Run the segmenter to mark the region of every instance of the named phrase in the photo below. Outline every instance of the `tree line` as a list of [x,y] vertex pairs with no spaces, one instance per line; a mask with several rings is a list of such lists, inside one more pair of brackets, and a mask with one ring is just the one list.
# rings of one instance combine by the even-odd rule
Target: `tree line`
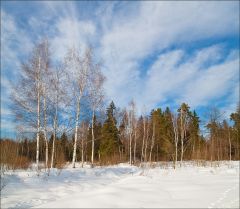
[[209,114],[209,120],[206,124],[208,134],[202,135],[200,131],[200,119],[195,111],[190,109],[187,103],[182,103],[176,112],[172,111],[168,107],[164,110],[160,108],[154,109],[148,114],[138,115],[135,102],[131,101],[125,109],[116,108],[114,101],[109,104],[104,113],[102,109],[105,105],[104,92],[103,86],[105,78],[102,72],[102,65],[94,55],[93,48],[87,47],[83,52],[74,47],[69,48],[61,62],[57,62],[52,59],[50,47],[48,40],[43,40],[35,46],[27,61],[21,64],[19,79],[13,85],[12,97],[13,101],[12,109],[14,114],[19,140],[1,139],[1,166],[20,167],[27,167],[28,163],[36,161],[37,170],[41,167],[39,162],[44,162],[44,168],[62,167],[66,162],[71,162],[74,169],[76,161],[81,162],[83,167],[84,162],[89,162],[93,165],[112,164],[122,162],[128,162],[132,165],[146,162],[161,161],[173,161],[175,168],[177,161],[181,165],[183,160],[219,160],[239,160],[239,149],[240,111],[238,107],[235,113],[230,114],[230,124],[225,120],[221,120],[221,114],[216,108],[211,110]]

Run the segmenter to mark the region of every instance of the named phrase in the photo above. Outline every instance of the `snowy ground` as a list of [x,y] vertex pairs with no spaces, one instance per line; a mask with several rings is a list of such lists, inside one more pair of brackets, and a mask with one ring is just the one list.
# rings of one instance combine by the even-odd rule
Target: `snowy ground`
[[86,207],[94,208],[98,207],[105,208],[130,207],[165,208],[169,207],[184,208],[239,208],[239,162],[232,162],[231,166],[228,162],[222,162],[219,167],[198,167],[187,163],[184,167],[174,170],[170,167],[163,167],[160,162],[160,167],[143,169],[125,164],[121,164],[116,166],[89,168],[68,168],[61,171],[56,170],[52,170],[51,175],[47,176],[42,172],[38,177],[34,171],[24,171],[6,172],[1,178],[1,183],[6,185],[1,192],[1,208],[28,208],[32,207],[41,208],[74,208]]

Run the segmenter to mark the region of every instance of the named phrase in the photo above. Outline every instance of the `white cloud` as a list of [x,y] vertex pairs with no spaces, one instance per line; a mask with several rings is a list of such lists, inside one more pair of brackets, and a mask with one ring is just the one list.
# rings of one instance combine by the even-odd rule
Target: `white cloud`
[[[118,105],[125,106],[131,98],[137,99],[137,102],[153,108],[158,103],[166,99],[168,90],[179,92],[175,90],[180,87],[184,82],[194,78],[194,76],[200,76],[198,70],[207,63],[212,65],[217,63],[221,59],[223,55],[221,51],[222,46],[215,46],[208,49],[207,53],[204,51],[199,52],[194,58],[194,64],[190,60],[179,68],[167,70],[166,65],[174,65],[176,60],[181,61],[182,52],[177,50],[174,54],[169,55],[173,63],[162,57],[153,66],[149,71],[147,77],[141,77],[142,70],[149,70],[138,64],[143,60],[147,59],[150,55],[172,46],[178,46],[180,49],[183,44],[190,44],[195,41],[204,40],[210,38],[220,38],[229,36],[234,36],[238,35],[239,13],[236,2],[220,2],[217,4],[213,2],[174,2],[174,7],[172,2],[140,2],[137,8],[129,15],[123,15],[116,13],[118,16],[117,20],[111,12],[107,13],[109,21],[109,14],[113,15],[112,21],[109,28],[105,27],[105,32],[101,41],[101,54],[105,62],[105,67],[104,72],[108,79],[105,86],[108,97],[116,101]],[[164,65],[164,69],[154,69],[157,64]],[[215,97],[217,95],[209,92],[209,96]],[[176,76],[177,70],[182,72]],[[142,87],[145,86],[146,90]]]
[[[188,53],[182,46],[191,46],[193,42],[238,35],[239,13],[238,2],[173,2],[130,2],[115,2],[101,5],[96,11],[88,12],[88,18],[81,18],[85,8],[76,6],[77,2],[50,2],[46,1],[36,4],[42,7],[41,13],[42,17],[32,15],[28,22],[31,30],[27,31],[16,24],[15,19],[2,10],[3,34],[1,39],[6,65],[11,65],[11,60],[18,60],[19,54],[28,52],[32,45],[29,37],[41,29],[49,35],[54,57],[59,59],[64,56],[67,48],[73,45],[77,45],[83,48],[90,43],[97,43],[97,57],[101,57],[104,62],[104,72],[107,78],[105,87],[108,99],[112,99],[121,107],[126,106],[133,97],[141,107],[145,104],[147,108],[154,108],[157,104],[167,102],[167,99],[172,99],[178,103],[184,99],[194,106],[198,103],[205,104],[209,101],[223,96],[233,88],[231,81],[232,77],[236,75],[236,63],[239,59],[238,52],[233,50],[226,59],[224,57],[224,46],[216,45],[196,51],[193,55]],[[151,66],[146,68],[140,64],[154,54],[160,54]],[[192,94],[192,89],[198,90],[198,95]],[[225,59],[223,63],[218,63],[221,59]],[[171,47],[178,50],[170,51]],[[166,48],[168,52],[163,53]],[[221,92],[216,91],[221,88]]]
[[[3,74],[8,73],[14,75],[18,74],[18,69],[20,62],[20,57],[27,54],[32,50],[33,44],[27,33],[17,25],[14,17],[9,14],[7,14],[2,8],[1,11],[1,53],[2,51],[1,58],[1,67]],[[6,72],[10,70],[10,67],[12,72]]]
[[188,102],[195,107],[199,105],[205,105],[210,103],[214,99],[218,99],[225,95],[231,91],[237,83],[236,79],[235,79],[238,75],[238,59],[230,62],[226,62],[222,64],[214,66],[209,68],[203,72],[199,71],[197,75],[192,78],[185,87],[185,93],[182,99]]
[[[177,50],[161,55],[148,72],[148,76],[145,81],[145,85],[142,90],[142,93],[138,99],[141,105],[142,100],[149,108],[153,108],[158,104],[164,104],[166,99],[170,99],[179,105],[183,102],[187,102],[192,107],[208,105],[215,100],[220,98],[228,93],[238,85],[238,59],[230,60],[226,59],[224,62],[206,66],[203,70],[204,63],[205,63],[213,58],[207,55],[214,55],[217,57],[222,57],[223,53],[214,46],[199,51],[195,56],[185,59],[185,61],[179,64],[181,60],[185,55],[184,51]],[[203,53],[207,56],[198,56]],[[234,99],[236,102],[236,95]]]
[[95,25],[90,21],[80,21],[76,19],[66,18],[62,18],[57,21],[57,22],[55,26],[56,28],[56,33],[54,37],[50,41],[52,48],[53,53],[57,59],[64,57],[67,49],[72,46],[79,47],[82,49],[88,44],[95,34]]

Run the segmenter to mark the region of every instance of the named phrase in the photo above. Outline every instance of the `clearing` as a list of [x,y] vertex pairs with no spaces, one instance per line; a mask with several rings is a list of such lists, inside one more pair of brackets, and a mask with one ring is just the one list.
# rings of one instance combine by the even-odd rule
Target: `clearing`
[[1,208],[29,208],[33,207],[46,208],[81,208],[100,208],[134,207],[161,208],[173,207],[180,208],[239,208],[239,161],[234,162],[221,162],[219,166],[197,166],[190,162],[185,162],[184,166],[178,168],[174,170],[169,164],[163,163],[157,163],[155,168],[141,168],[125,164],[121,164],[114,166],[108,166],[91,168],[87,165],[83,168],[78,167],[73,169],[69,166],[62,170],[53,169],[49,177],[42,171],[38,177],[35,171],[31,169],[25,171],[21,170],[5,172],[1,177],[1,183],[3,187],[1,193]]

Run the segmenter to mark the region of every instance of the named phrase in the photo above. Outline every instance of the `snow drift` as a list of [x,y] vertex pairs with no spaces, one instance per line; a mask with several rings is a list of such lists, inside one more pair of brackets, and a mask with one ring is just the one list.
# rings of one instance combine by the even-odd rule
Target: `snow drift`
[[78,167],[74,169],[68,167],[62,170],[52,169],[49,177],[44,171],[38,175],[32,170],[22,171],[22,170],[7,172],[2,176],[1,183],[3,186],[1,193],[1,207],[6,208],[29,208],[33,207],[46,208],[81,208],[100,208],[133,207],[162,208],[172,207],[181,208],[192,208],[196,207],[201,208],[235,208],[239,207],[239,162],[221,162],[220,166],[214,166],[198,167],[188,162],[182,167],[175,170],[171,167],[158,165],[154,168],[147,167],[143,168],[121,164],[115,166],[111,166],[90,168],[86,166],[83,168]]

